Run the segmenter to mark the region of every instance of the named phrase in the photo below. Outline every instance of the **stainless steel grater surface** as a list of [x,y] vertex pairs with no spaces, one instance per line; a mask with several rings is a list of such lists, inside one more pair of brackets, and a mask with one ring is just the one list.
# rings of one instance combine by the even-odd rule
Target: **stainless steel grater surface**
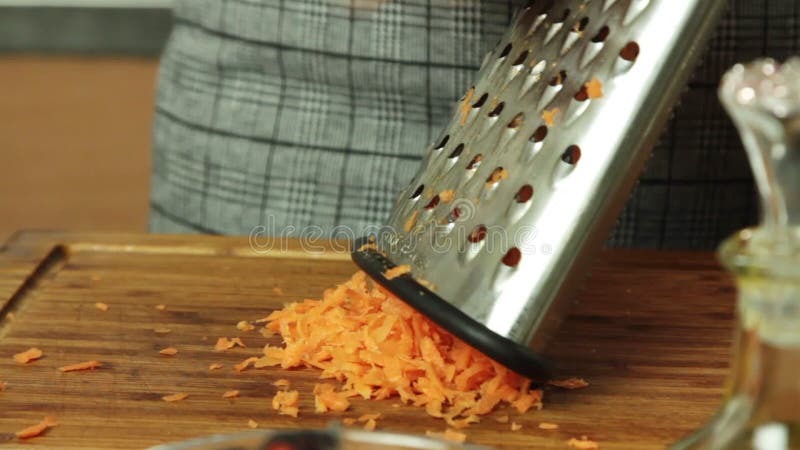
[[[535,0],[517,14],[508,32],[484,60],[478,79],[455,108],[452,120],[429,149],[413,182],[401,192],[387,225],[374,243],[352,253],[355,261],[380,283],[462,339],[519,373],[537,378],[548,376],[548,364],[538,354],[570,305],[569,298],[592,256],[601,246],[636,181],[659,134],[725,4],[724,0]],[[413,274],[389,280],[382,274],[389,266],[410,264]]]

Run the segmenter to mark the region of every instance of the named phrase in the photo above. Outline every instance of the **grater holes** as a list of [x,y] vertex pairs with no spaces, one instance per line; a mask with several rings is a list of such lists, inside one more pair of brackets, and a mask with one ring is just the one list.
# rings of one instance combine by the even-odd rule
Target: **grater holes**
[[527,58],[528,54],[529,56],[529,50],[525,50],[519,54],[512,64],[514,66],[519,66],[523,64]]
[[524,120],[524,114],[520,112],[511,120],[507,126],[507,128],[514,130],[518,129],[520,127]]
[[436,208],[440,202],[440,197],[438,194],[434,196],[424,208],[426,210],[430,210]]
[[508,56],[513,48],[511,43],[510,43],[506,45],[500,54],[498,58],[498,59],[502,59]]
[[409,198],[413,200],[419,198],[423,192],[425,188],[425,184],[420,184],[412,194]]
[[589,23],[590,19],[587,17],[583,17],[580,21],[576,22],[574,26],[572,31],[579,33],[580,33],[584,32]]
[[561,157],[561,161],[565,163],[573,166],[577,164],[581,157],[581,148],[577,145],[570,145],[564,152]]
[[584,102],[589,99],[589,96],[587,86],[584,84],[574,96],[574,99],[579,102]]
[[509,267],[516,267],[520,263],[522,255],[520,250],[516,247],[512,247],[512,248],[508,250],[501,260],[503,264]]
[[640,49],[639,45],[634,41],[632,41],[627,44],[623,48],[620,52],[620,56],[622,59],[631,63],[635,62],[639,55]]
[[488,117],[493,118],[498,117],[502,112],[504,108],[504,102],[501,102],[496,106],[489,112]]
[[472,104],[472,108],[477,109],[477,108],[481,108],[486,102],[488,98],[488,93],[484,93],[476,102]]
[[447,217],[447,222],[452,223],[456,222],[459,220],[463,213],[462,208],[458,206],[455,206],[449,213]]
[[569,16],[570,16],[571,12],[572,11],[568,8],[563,11],[563,12],[561,16],[556,18],[553,22],[555,24],[560,24],[566,21]]
[[489,188],[493,187],[498,184],[502,180],[508,178],[508,172],[505,168],[501,167],[496,167],[492,172],[486,179],[486,187]]
[[448,142],[450,137],[449,135],[445,135],[438,145],[434,147],[434,150],[441,150],[445,147]]
[[475,244],[481,242],[487,237],[488,231],[487,227],[484,225],[477,225],[472,231],[467,238],[467,242]]
[[552,78],[550,80],[547,85],[554,87],[558,86],[562,86],[567,79],[567,74],[566,70],[562,70]]
[[462,153],[464,149],[464,144],[462,143],[457,145],[448,157],[448,159],[454,159],[459,157]]
[[608,37],[610,33],[610,28],[607,26],[603,26],[593,38],[592,36],[591,42],[596,43],[600,43],[605,42],[605,41]]
[[466,167],[466,170],[473,170],[477,168],[481,163],[483,159],[483,155],[481,154],[476,154]]
[[532,185],[526,184],[519,189],[514,198],[516,202],[522,204],[528,202],[532,198],[534,191]]
[[548,128],[546,125],[542,125],[536,129],[529,139],[532,142],[537,144],[542,143],[548,134]]

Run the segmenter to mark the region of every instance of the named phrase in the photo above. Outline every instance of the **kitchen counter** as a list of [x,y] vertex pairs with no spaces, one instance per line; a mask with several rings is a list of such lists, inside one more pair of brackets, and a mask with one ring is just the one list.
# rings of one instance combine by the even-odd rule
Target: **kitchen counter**
[[[305,253],[293,239],[269,251],[255,252],[246,238],[82,233],[28,232],[15,235],[0,252],[0,379],[9,385],[0,395],[0,435],[13,440],[11,433],[40,421],[47,414],[57,418],[59,425],[27,443],[29,448],[136,448],[210,434],[246,430],[249,418],[264,427],[324,427],[331,420],[380,411],[379,429],[420,434],[444,429],[444,423],[411,406],[393,406],[397,401],[354,401],[350,412],[340,415],[314,415],[312,389],[319,373],[310,369],[286,371],[276,368],[235,373],[231,366],[258,353],[266,342],[279,346],[279,338],[236,330],[237,321],[258,319],[287,302],[319,297],[323,290],[347,279],[356,270],[346,253],[336,252],[330,243],[322,253]],[[588,388],[570,391],[546,388],[543,409],[520,415],[504,409],[494,415],[508,414],[523,428],[516,432],[488,417],[467,429],[468,441],[503,448],[566,449],[568,439],[585,435],[600,443],[600,449],[660,449],[704,423],[719,403],[731,344],[735,291],[731,280],[708,253],[608,250],[601,254],[570,315],[548,352],[556,359],[560,375],[583,377],[591,383]],[[300,419],[281,416],[271,409],[272,381],[287,377],[301,393]],[[59,366],[94,359],[102,361],[103,367],[92,372],[58,373]],[[240,336],[249,347],[215,353],[214,342],[220,336]],[[44,350],[44,358],[26,365],[16,364],[10,356],[34,346]],[[190,396],[181,402],[167,403],[160,396],[183,391]],[[173,358],[160,357],[157,350],[170,346],[180,350]],[[241,397],[227,401],[220,396],[229,389],[240,389]],[[538,429],[540,421],[560,424],[557,430]],[[208,371],[211,362],[225,365],[222,370]],[[97,310],[95,302],[108,304],[108,311]],[[154,328],[169,328],[170,334],[155,333]]]

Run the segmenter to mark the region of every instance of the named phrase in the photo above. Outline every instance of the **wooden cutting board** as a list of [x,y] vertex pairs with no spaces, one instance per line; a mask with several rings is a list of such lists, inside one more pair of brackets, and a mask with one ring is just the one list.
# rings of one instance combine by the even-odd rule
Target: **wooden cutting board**
[[[43,448],[137,448],[210,434],[246,430],[249,418],[263,427],[324,427],[331,419],[381,411],[380,429],[413,433],[444,430],[443,423],[410,406],[393,407],[396,401],[353,401],[352,410],[342,416],[314,415],[311,390],[318,374],[315,370],[252,370],[237,374],[231,366],[257,353],[268,340],[256,332],[239,332],[234,326],[239,320],[260,318],[286,302],[319,297],[323,290],[345,280],[356,270],[344,248],[326,242],[315,252],[303,252],[297,241],[278,242],[268,251],[263,240],[254,248],[246,238],[33,232],[15,235],[0,252],[0,379],[9,385],[0,395],[0,432],[8,447]],[[546,390],[543,409],[520,416],[503,410],[524,427],[517,433],[489,418],[467,430],[471,442],[503,448],[567,449],[566,440],[585,435],[601,444],[602,449],[659,449],[704,423],[718,404],[727,367],[735,292],[731,281],[709,254],[642,251],[605,251],[596,265],[571,315],[549,352],[556,358],[562,375],[585,377],[592,385],[580,391]],[[287,378],[302,392],[300,419],[279,416],[271,409],[272,380]],[[8,434],[40,421],[45,414],[55,416],[61,425],[21,445]],[[94,359],[104,362],[101,369],[91,372],[58,373],[59,366]],[[44,358],[24,366],[14,362],[11,355],[34,346],[44,350]],[[213,343],[221,336],[240,337],[249,347],[215,353]],[[178,392],[190,394],[183,402],[165,403],[160,396]],[[159,356],[158,350],[171,346],[180,350],[174,358]],[[232,400],[221,399],[222,392],[238,388],[242,396]],[[538,430],[540,421],[560,424],[558,431]],[[94,306],[97,301],[110,306],[105,313]],[[207,370],[211,363],[225,364],[222,370]],[[170,328],[169,334],[155,334],[154,328]]]

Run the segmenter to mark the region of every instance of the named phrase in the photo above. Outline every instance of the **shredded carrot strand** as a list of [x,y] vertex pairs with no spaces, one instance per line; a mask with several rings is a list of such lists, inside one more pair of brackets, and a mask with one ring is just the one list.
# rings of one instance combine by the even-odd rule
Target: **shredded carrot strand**
[[34,361],[42,357],[43,353],[41,349],[35,348],[31,348],[23,352],[13,355],[14,361],[20,364],[26,364],[32,361]]
[[58,425],[55,419],[51,417],[45,417],[40,423],[28,427],[16,432],[15,434],[17,438],[22,439],[26,439],[38,436],[45,432],[48,429]]
[[101,362],[94,360],[90,361],[74,364],[60,367],[58,370],[62,372],[82,371],[87,370],[93,370],[102,366]]
[[162,396],[162,400],[168,402],[174,402],[181,401],[187,398],[189,394],[183,393],[177,393],[173,394]]

